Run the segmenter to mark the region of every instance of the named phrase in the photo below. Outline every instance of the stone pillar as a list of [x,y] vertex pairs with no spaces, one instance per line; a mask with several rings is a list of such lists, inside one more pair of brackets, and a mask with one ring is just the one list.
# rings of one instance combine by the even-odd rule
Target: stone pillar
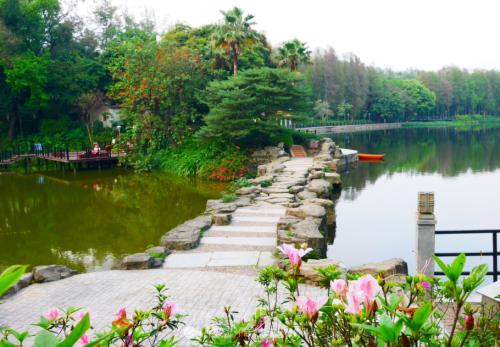
[[436,222],[434,212],[434,192],[418,192],[418,199],[417,225],[416,232],[416,272],[430,277],[434,275],[434,263],[432,256],[435,252],[435,230]]

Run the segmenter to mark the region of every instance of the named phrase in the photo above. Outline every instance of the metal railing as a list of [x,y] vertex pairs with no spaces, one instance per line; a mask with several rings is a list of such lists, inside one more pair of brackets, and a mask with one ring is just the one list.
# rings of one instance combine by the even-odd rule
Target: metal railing
[[[436,252],[435,255],[439,257],[453,257],[457,256],[462,253],[469,257],[481,256],[489,256],[493,257],[493,267],[492,271],[487,272],[487,275],[492,276],[494,281],[497,281],[499,274],[498,263],[498,259],[499,254],[497,244],[499,230],[436,230],[435,233],[437,235],[450,235],[473,234],[475,235],[480,234],[492,234],[492,252],[485,252],[481,251],[477,252]],[[444,275],[444,273],[439,271],[435,271],[434,274],[437,275]],[[467,275],[471,273],[467,271],[464,271],[461,273]]]

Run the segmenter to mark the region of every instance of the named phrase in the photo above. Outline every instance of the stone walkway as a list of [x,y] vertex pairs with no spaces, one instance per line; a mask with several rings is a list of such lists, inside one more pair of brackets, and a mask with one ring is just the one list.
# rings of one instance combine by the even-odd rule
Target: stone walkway
[[223,226],[213,225],[201,238],[200,246],[193,250],[174,253],[167,257],[163,267],[167,269],[189,268],[194,269],[210,269],[223,268],[230,271],[232,267],[251,269],[255,270],[276,263],[273,254],[276,250],[277,242],[277,228],[280,218],[286,215],[286,204],[293,202],[294,195],[288,193],[289,188],[304,180],[308,169],[312,164],[312,158],[294,158],[283,163],[285,167],[282,173],[277,174],[274,183],[269,187],[263,189],[261,195],[257,197],[254,205],[238,208],[232,215],[231,224]]
[[[154,304],[154,284],[165,283],[169,289],[168,293],[188,316],[184,319],[186,327],[199,329],[210,324],[212,317],[223,314],[224,306],[231,306],[233,310],[238,311],[237,318],[250,317],[257,306],[257,296],[264,294],[262,288],[255,280],[255,276],[250,276],[207,271],[199,271],[172,269],[155,269],[149,270],[110,271],[89,273],[74,276],[67,279],[54,282],[31,285],[0,304],[0,326],[4,325],[19,329],[38,330],[29,325],[37,321],[38,317],[53,307],[66,308],[70,306],[81,307],[90,313],[93,327],[98,330],[108,327],[119,308],[124,307],[131,313],[137,308],[148,309]],[[321,295],[317,287],[303,286],[300,294]],[[190,345],[187,339],[179,345],[183,346]]]

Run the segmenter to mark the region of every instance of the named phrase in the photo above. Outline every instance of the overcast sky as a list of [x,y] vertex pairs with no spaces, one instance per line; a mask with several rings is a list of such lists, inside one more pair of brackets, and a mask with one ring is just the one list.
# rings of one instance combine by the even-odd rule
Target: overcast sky
[[357,55],[367,64],[399,70],[412,68],[434,70],[444,66],[454,65],[463,68],[500,69],[500,0],[312,0],[171,0],[113,0],[114,5],[127,8],[129,13],[139,17],[148,9],[154,15],[159,29],[164,30],[176,22],[182,22],[195,26],[220,21],[221,15],[219,11],[238,6],[248,13],[255,15],[256,29],[265,33],[273,45],[295,37],[308,43],[310,49],[332,47],[340,54],[351,52]]

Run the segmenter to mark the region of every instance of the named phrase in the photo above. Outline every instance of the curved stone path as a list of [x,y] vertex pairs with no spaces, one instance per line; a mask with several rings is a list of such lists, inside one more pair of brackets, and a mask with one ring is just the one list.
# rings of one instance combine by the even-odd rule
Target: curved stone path
[[[18,329],[36,329],[28,326],[37,321],[38,317],[53,307],[66,308],[70,306],[81,307],[90,313],[93,327],[97,330],[107,327],[114,318],[119,308],[124,307],[131,313],[136,308],[147,309],[154,304],[154,284],[165,283],[169,289],[168,293],[188,316],[184,320],[189,330],[201,328],[210,324],[212,318],[217,315],[221,315],[225,306],[231,306],[233,310],[238,311],[238,318],[248,318],[254,311],[257,305],[257,296],[264,294],[262,288],[255,280],[255,276],[206,271],[166,269],[152,269],[154,270],[114,271],[95,272],[77,275],[61,281],[31,285],[0,304],[0,324]],[[319,295],[320,289],[309,286],[303,286],[300,294]],[[190,345],[189,340],[184,338],[181,345]]]
[[[305,179],[307,173],[313,162],[313,158],[292,158],[282,164],[285,169],[275,175],[273,184],[265,189],[271,194],[264,194],[252,205],[238,208],[232,215],[232,219],[229,225],[221,226],[214,225],[204,233],[200,242],[200,246],[192,250],[176,252],[167,257],[163,267],[169,269],[185,268],[194,269],[200,268],[209,269],[224,267],[230,271],[235,267],[245,267],[248,271],[275,264],[273,254],[276,250],[277,242],[277,229],[280,218],[286,216],[286,205],[293,200],[289,197],[280,197],[284,195],[292,195],[287,193],[290,187]],[[274,193],[277,189],[286,193]]]

